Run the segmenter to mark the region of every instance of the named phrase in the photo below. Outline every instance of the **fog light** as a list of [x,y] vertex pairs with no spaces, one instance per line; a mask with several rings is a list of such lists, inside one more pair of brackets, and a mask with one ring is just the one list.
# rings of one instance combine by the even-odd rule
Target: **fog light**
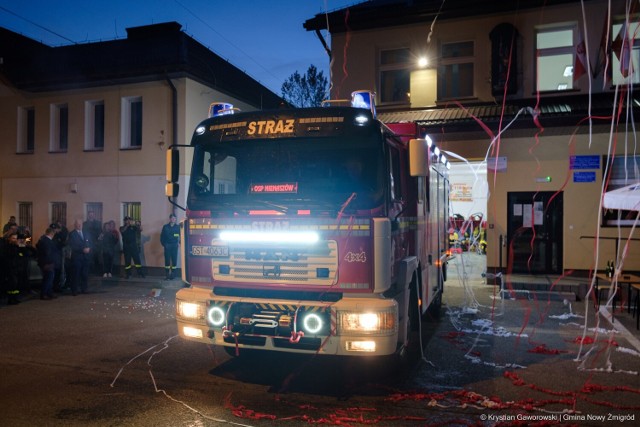
[[220,307],[214,306],[209,309],[208,316],[209,323],[214,326],[221,326],[225,321],[225,312]]
[[203,333],[201,329],[196,328],[192,327],[184,326],[183,329],[183,333],[186,337],[202,339],[203,337]]
[[346,350],[354,352],[376,352],[376,341],[346,341]]
[[311,313],[312,314],[307,314],[304,318],[303,323],[303,327],[305,331],[311,334],[315,334],[319,332],[322,328],[323,324],[321,317],[319,315]]

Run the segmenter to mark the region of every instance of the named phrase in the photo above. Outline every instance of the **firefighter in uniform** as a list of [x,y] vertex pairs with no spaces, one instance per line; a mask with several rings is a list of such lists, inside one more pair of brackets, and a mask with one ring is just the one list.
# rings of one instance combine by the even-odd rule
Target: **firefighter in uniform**
[[176,216],[172,213],[169,218],[171,221],[163,226],[160,237],[161,243],[164,249],[165,271],[167,280],[172,280],[174,277],[174,270],[176,269],[177,261],[178,248],[180,237],[180,228],[176,222]]
[[132,259],[136,269],[137,273],[139,277],[144,277],[140,257],[136,235],[141,231],[136,225],[132,224],[132,218],[128,216],[124,217],[125,225],[120,228],[123,245],[124,260],[126,276],[127,280],[131,277]]

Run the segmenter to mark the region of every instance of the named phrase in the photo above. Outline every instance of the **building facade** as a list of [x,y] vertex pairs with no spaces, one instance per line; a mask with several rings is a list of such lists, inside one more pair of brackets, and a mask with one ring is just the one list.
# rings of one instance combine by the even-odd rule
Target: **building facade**
[[[307,31],[315,31],[331,56],[332,99],[348,98],[353,90],[369,89],[375,91],[379,119],[387,123],[414,122],[422,134],[429,134],[454,162],[469,161],[487,164],[487,268],[520,272],[555,274],[605,268],[607,261],[623,262],[625,271],[640,271],[640,236],[632,224],[637,223],[637,212],[603,210],[602,195],[607,190],[640,181],[640,159],[636,132],[640,103],[633,90],[640,79],[640,30],[637,2],[596,0],[530,0],[515,2],[373,0],[309,19],[303,25]],[[331,43],[327,43],[322,32],[330,31]]]
[[[207,116],[209,104],[215,101],[228,102],[243,110],[278,108],[282,102],[278,96],[181,31],[181,26],[174,22],[127,29],[127,39],[58,47],[50,47],[0,27],[0,212],[3,223],[13,214],[20,225],[29,226],[37,239],[50,223],[59,220],[71,227],[75,219],[86,219],[90,211],[102,222],[113,220],[120,226],[126,215],[142,222],[145,261],[148,267],[163,267],[163,252],[159,239],[161,229],[171,213],[181,214],[164,196],[166,149],[173,144],[188,144],[195,126]],[[188,181],[187,158],[182,160],[182,189]],[[177,202],[183,206],[187,195],[183,192]]]

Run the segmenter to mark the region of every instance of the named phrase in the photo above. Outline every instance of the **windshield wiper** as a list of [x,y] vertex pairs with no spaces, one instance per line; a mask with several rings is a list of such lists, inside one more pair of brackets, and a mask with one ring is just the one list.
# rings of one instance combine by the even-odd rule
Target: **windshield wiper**
[[277,211],[285,214],[287,213],[289,208],[286,206],[279,205],[268,201],[260,200],[251,200],[251,203],[258,203],[262,205],[273,209]]

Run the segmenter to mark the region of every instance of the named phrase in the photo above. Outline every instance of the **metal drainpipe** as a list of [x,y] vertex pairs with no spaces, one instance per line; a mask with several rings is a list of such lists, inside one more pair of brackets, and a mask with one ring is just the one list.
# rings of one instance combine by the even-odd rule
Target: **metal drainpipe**
[[[172,94],[172,145],[178,145],[177,136],[178,109],[177,103],[178,105],[177,98],[177,90],[175,86],[168,76],[166,79],[170,87]],[[176,208],[174,204],[172,204],[172,212],[175,216],[176,212]]]

